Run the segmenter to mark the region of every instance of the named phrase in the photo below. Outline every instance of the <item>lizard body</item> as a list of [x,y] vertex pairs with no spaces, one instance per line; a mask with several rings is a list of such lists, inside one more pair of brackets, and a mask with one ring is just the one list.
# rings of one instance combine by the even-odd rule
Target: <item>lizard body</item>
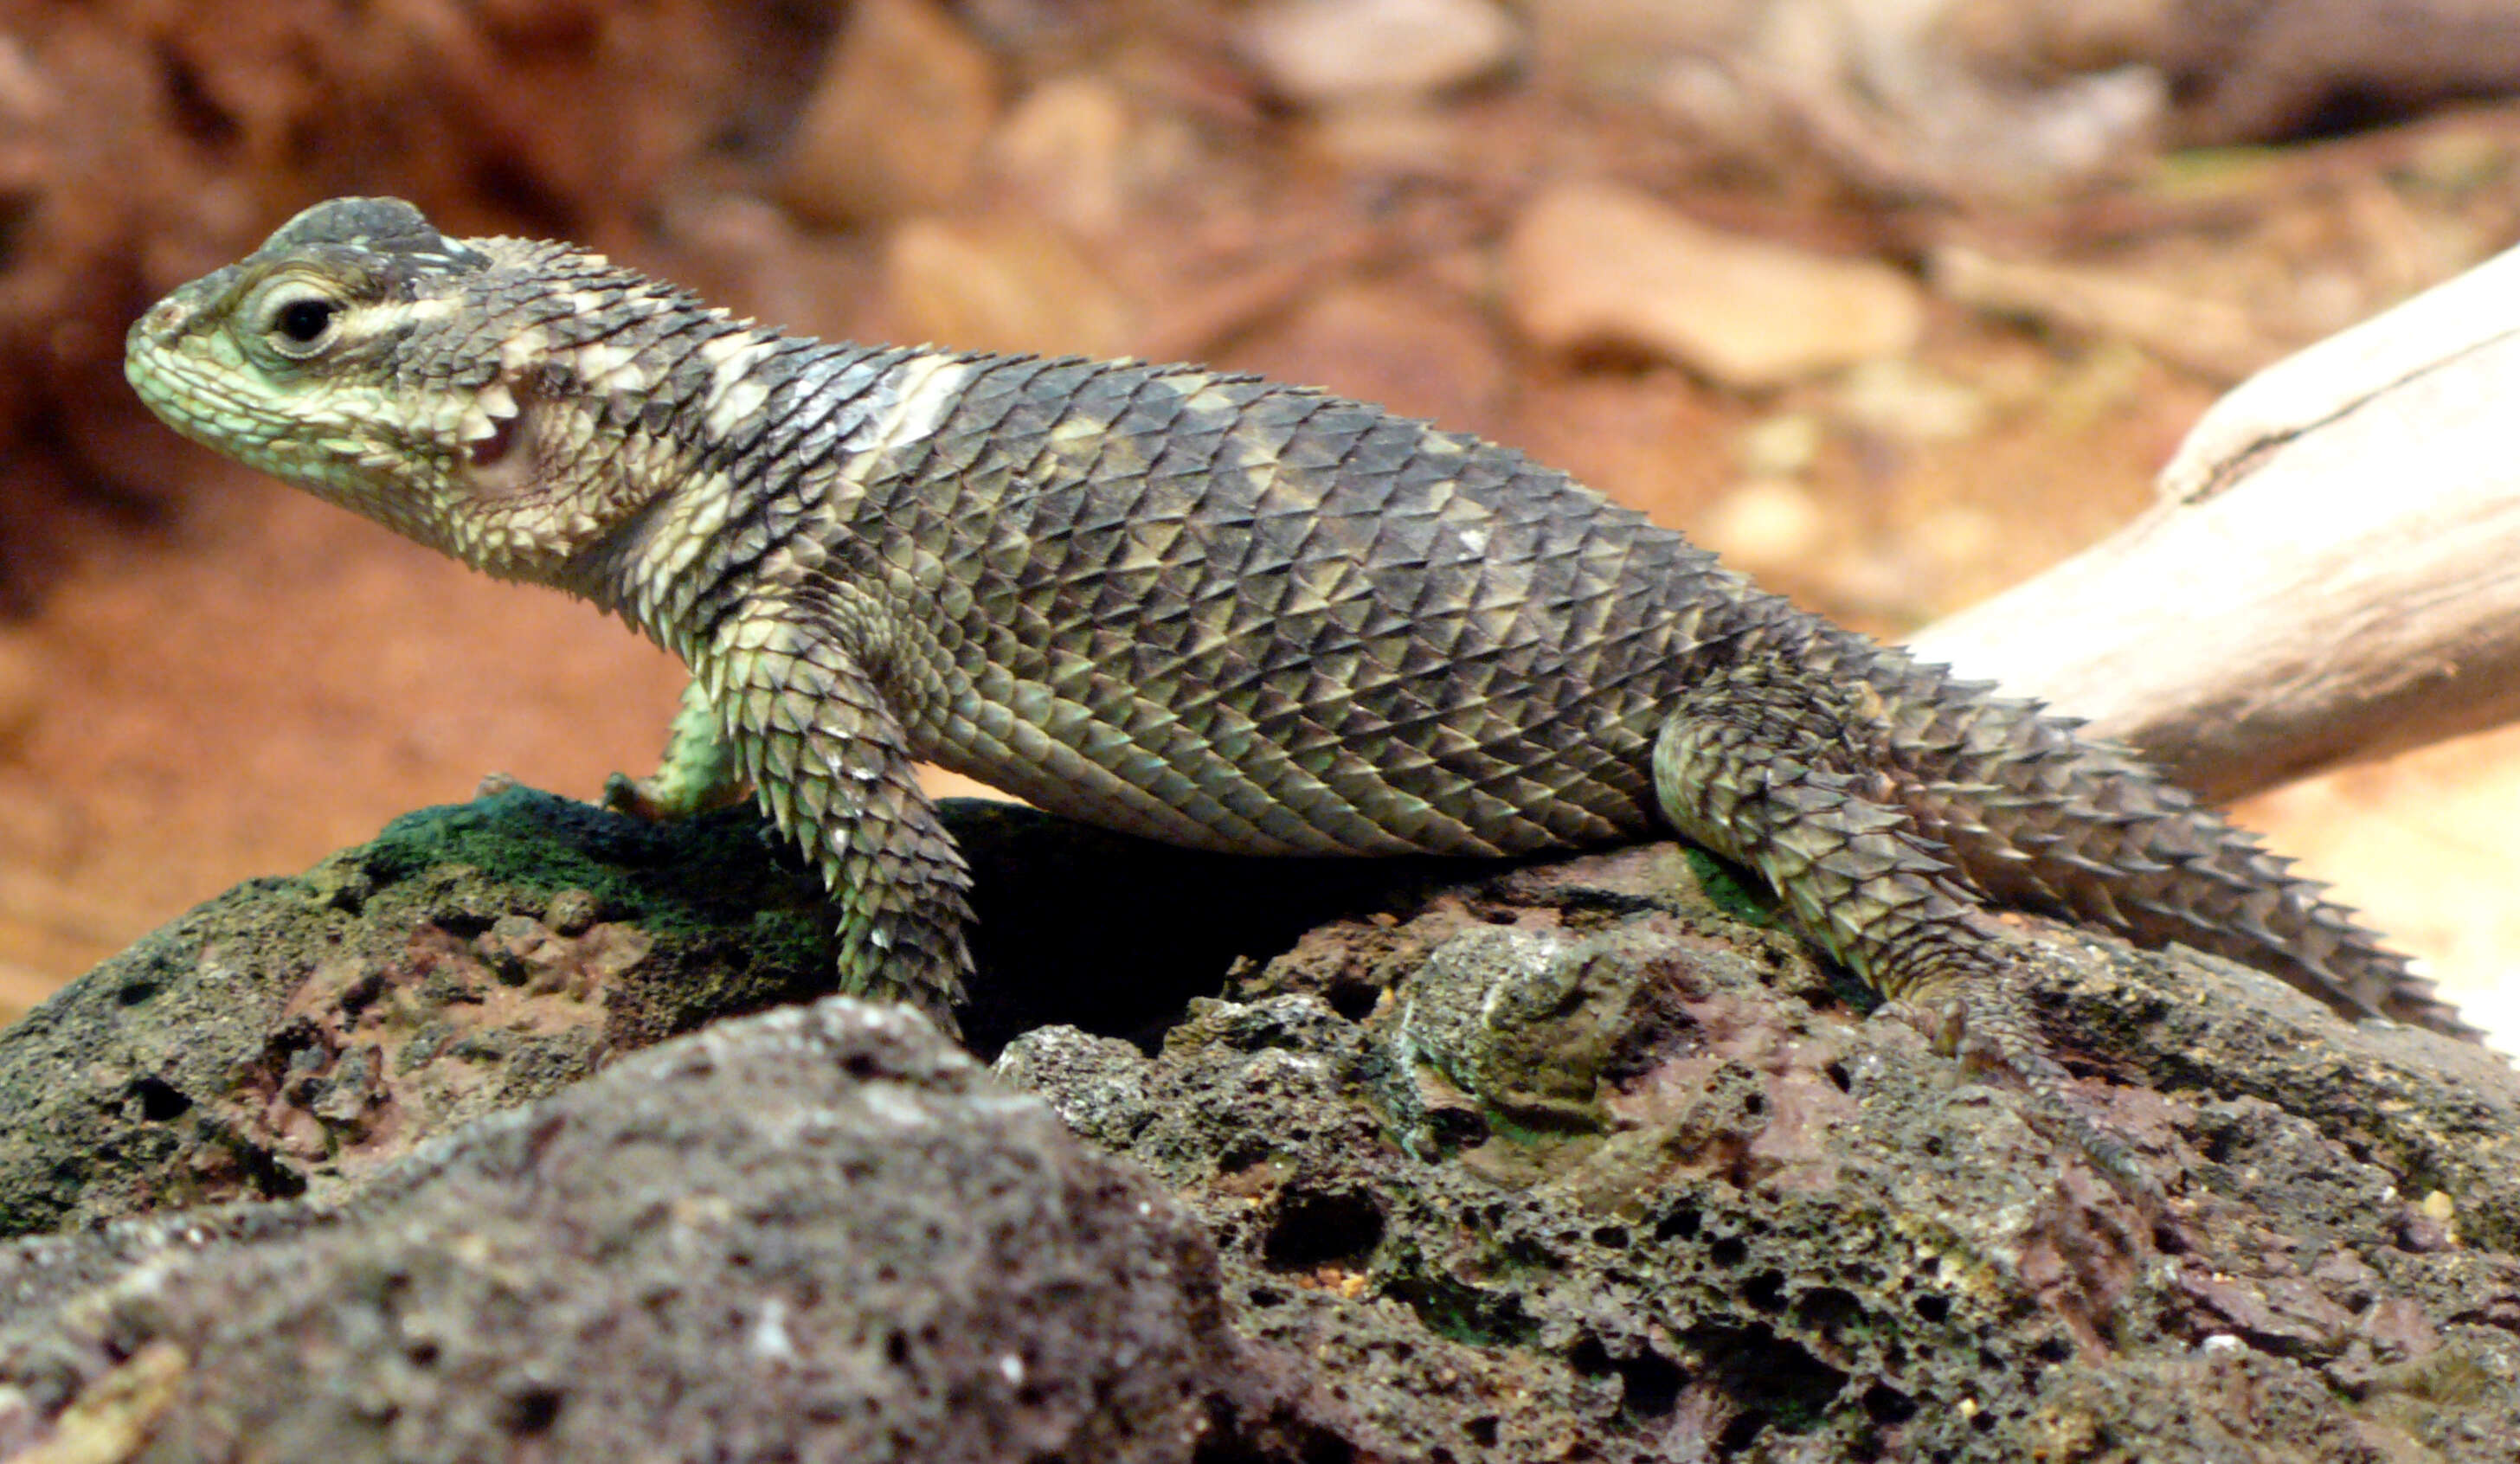
[[1763,594],[1687,541],[1511,451],[1323,393],[1192,368],[826,343],[742,323],[679,290],[558,244],[446,238],[399,200],[338,200],[304,211],[246,260],[177,290],[132,328],[127,362],[139,394],[178,430],[504,577],[555,585],[615,610],[686,660],[695,676],[663,769],[610,800],[670,814],[750,789],[818,863],[840,909],[843,981],[949,1008],[968,969],[964,865],[912,775],[918,759],[960,770],[1057,812],[1188,846],[1284,855],[1506,854],[1641,840],[1672,827],[1772,880],[1797,925],[1877,988],[2048,1091],[2062,1087],[2009,991],[2018,955],[1983,913],[1993,904],[2081,917],[2154,946],[2176,940],[2261,966],[2343,1011],[2465,1031],[2398,957],[2252,840],[2117,749]]

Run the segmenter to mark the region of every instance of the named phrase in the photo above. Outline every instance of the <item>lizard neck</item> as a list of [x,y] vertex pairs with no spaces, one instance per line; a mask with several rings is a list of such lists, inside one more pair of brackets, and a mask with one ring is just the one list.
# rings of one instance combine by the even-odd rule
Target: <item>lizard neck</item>
[[670,413],[649,413],[615,441],[612,469],[633,476],[639,509],[571,567],[565,587],[613,611],[690,664],[699,663],[719,623],[750,599],[793,594],[839,572],[862,514],[873,510],[902,454],[921,446],[970,372],[967,358],[928,351],[876,348],[750,332],[711,340],[686,375],[692,385]]

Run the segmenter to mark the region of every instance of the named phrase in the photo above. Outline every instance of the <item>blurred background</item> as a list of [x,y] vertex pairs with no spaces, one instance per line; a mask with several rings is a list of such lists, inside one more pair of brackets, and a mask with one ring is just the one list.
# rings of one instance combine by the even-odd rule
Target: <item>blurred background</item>
[[[121,333],[157,294],[238,256],[306,202],[348,192],[406,196],[451,232],[567,237],[806,333],[1209,362],[1319,384],[1511,443],[1692,534],[1808,606],[1892,639],[2046,566],[2134,515],[2187,424],[2243,375],[2520,241],[2520,5],[2504,0],[262,0],[246,7],[174,0],[0,1],[0,1017],[240,878],[293,871],[412,807],[466,798],[487,771],[587,797],[610,769],[650,767],[680,682],[662,653],[559,596],[496,585],[187,445],[147,419],[119,378]],[[2237,812],[2330,880],[2511,1042],[2520,1025],[2520,910],[2509,898],[2520,733],[2455,742],[2256,798]]]

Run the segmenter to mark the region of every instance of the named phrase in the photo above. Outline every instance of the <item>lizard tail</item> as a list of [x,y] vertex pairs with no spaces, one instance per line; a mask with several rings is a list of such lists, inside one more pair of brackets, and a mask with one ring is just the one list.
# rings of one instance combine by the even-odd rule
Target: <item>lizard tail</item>
[[1882,744],[1895,764],[1896,798],[1950,849],[1960,870],[1996,902],[2093,921],[2150,947],[2178,942],[2267,970],[2350,1017],[2382,1016],[2470,1040],[2480,1036],[2397,954],[2309,879],[2122,746],[2077,735],[2078,721],[2046,714],[2037,703],[1993,695],[1993,689],[1849,636],[1823,638],[1810,648],[1814,675],[1841,674],[1877,695]]

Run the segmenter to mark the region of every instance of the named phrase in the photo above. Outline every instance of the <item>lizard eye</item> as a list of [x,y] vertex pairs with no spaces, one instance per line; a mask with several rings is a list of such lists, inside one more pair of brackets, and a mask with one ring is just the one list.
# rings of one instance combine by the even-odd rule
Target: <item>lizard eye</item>
[[338,311],[337,302],[322,296],[299,295],[283,299],[274,305],[266,319],[265,333],[275,347],[287,355],[303,357],[325,342],[332,333]]

